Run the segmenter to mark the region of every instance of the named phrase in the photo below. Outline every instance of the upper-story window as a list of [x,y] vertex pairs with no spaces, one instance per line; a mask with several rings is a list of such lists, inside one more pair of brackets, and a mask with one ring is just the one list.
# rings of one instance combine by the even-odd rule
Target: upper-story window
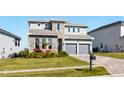
[[57,30],[60,30],[60,23],[57,23]]
[[40,26],[40,23],[37,25]]
[[80,28],[78,28],[78,32],[80,32]]
[[75,28],[73,28],[73,32],[75,32]]
[[20,40],[18,40],[18,46],[20,46]]
[[45,27],[44,29],[48,29],[48,22],[47,24],[46,22]]
[[18,41],[15,37],[15,46],[17,46],[17,43]]
[[68,27],[68,32],[70,32],[70,27]]

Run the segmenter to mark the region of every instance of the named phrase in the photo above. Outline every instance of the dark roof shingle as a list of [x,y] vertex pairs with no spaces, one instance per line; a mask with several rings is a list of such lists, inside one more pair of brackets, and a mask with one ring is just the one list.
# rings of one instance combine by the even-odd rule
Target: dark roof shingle
[[30,29],[29,31],[29,35],[44,35],[53,36],[57,36],[57,32],[56,32],[49,30],[36,29]]
[[2,29],[0,29],[0,33],[7,35],[11,37],[18,38],[16,39],[21,39],[21,38],[9,32]]

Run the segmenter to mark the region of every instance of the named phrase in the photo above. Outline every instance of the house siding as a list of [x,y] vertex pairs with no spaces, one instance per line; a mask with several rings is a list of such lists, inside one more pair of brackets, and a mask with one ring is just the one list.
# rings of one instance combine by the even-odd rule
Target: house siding
[[[95,47],[99,48],[100,51],[116,51],[116,45],[121,46],[123,46],[122,49],[123,50],[124,50],[124,43],[121,41],[124,41],[124,39],[121,38],[121,28],[120,24],[115,24],[117,25],[112,25],[101,29],[90,32],[89,31],[89,35],[93,36],[95,38],[93,42],[93,46],[95,49]],[[101,48],[101,42],[103,44],[103,48]],[[107,46],[107,49],[105,49],[105,46]]]
[[[86,35],[87,35],[87,28],[75,27],[70,27],[70,32],[68,32],[68,27],[65,27],[65,33],[63,34],[70,34],[75,35],[73,34],[77,35],[81,35],[79,34]],[[73,32],[73,28],[75,28],[75,32]],[[78,28],[80,28],[80,32],[78,32]]]
[[18,53],[19,53],[20,49],[21,51],[21,46],[20,48],[21,44],[21,42],[20,42],[20,46],[15,46],[15,38],[4,34],[0,33],[0,44],[1,42],[0,47],[0,58],[6,58],[10,55],[8,54]]

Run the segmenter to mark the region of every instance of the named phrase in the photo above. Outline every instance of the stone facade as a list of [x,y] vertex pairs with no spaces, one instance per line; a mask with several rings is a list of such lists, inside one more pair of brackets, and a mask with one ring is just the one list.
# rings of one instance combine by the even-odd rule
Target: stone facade
[[52,38],[52,48],[54,51],[58,51],[58,39],[56,38]]
[[[57,44],[58,40],[57,37],[52,37],[48,36],[50,37],[46,37],[46,43],[48,43],[48,38],[52,38],[52,47],[51,51],[58,51],[58,42]],[[32,51],[35,49],[35,40],[36,36],[29,36],[29,50]],[[43,50],[42,47],[42,36],[37,38],[39,38],[39,47],[42,51]],[[48,49],[48,46],[46,46],[46,49]]]
[[28,40],[29,48],[29,50],[32,51],[33,51],[33,50],[35,47],[35,37],[29,36],[29,40],[28,38],[29,42]]
[[56,23],[55,22],[51,22],[52,26],[51,24],[52,27],[51,28],[54,33],[56,30]]

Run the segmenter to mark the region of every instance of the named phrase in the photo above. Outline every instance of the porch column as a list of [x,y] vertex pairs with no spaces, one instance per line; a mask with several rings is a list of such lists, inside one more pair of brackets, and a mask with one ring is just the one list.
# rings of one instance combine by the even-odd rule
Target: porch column
[[92,42],[90,45],[90,52],[92,52]]
[[65,43],[63,43],[63,51],[65,51]]
[[79,42],[77,42],[77,54],[79,54]]
[[63,37],[62,42],[62,50],[65,51],[66,50],[65,47],[65,39]]

